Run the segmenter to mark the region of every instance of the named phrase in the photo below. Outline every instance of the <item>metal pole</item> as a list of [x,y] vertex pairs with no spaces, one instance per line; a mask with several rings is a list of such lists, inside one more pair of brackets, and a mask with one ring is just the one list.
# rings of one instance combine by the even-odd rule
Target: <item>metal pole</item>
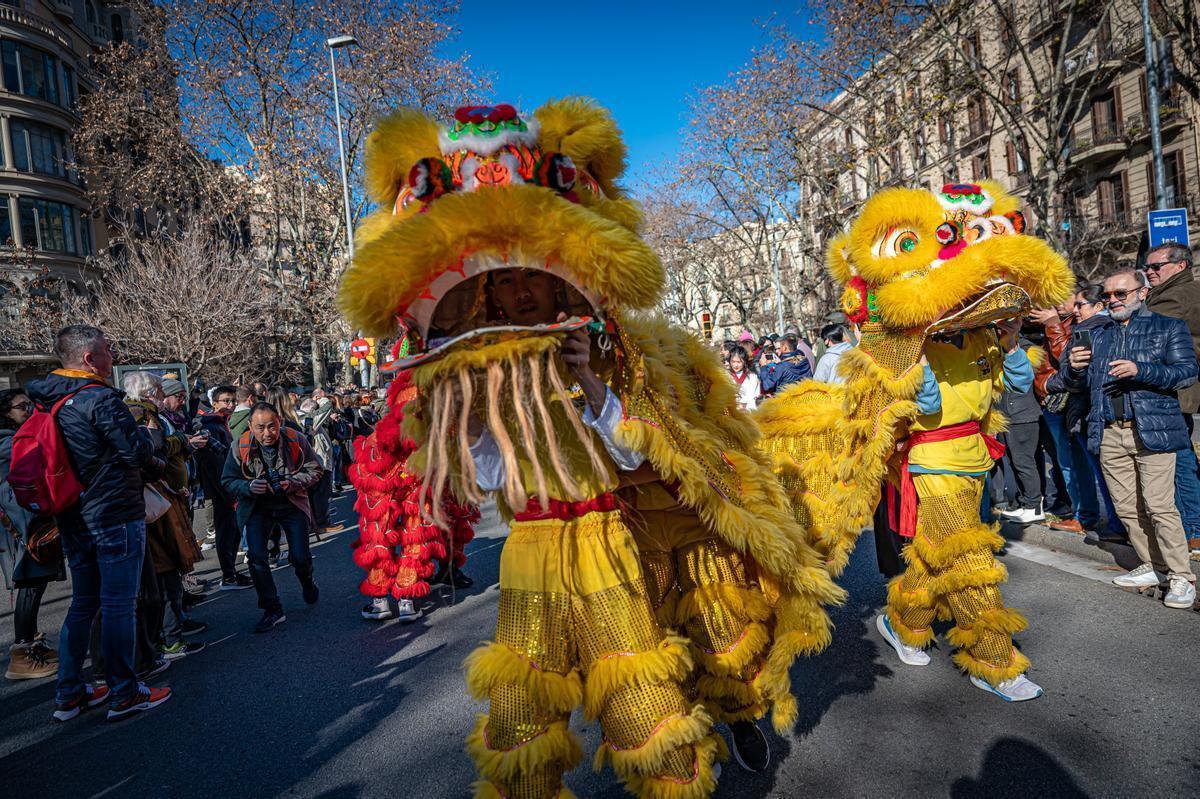
[[[784,319],[783,300],[781,287],[780,264],[780,255],[778,247],[771,247],[771,257],[773,269],[775,301],[777,313],[777,332],[782,335],[784,331]],[[773,236],[772,232],[768,231],[768,246],[770,246]],[[782,224],[781,220],[776,224]]]
[[1158,61],[1153,43],[1150,21],[1149,0],[1141,0],[1142,21],[1147,79],[1149,118],[1154,167],[1155,208],[1162,211],[1166,206],[1166,197],[1160,116],[1159,79]]
[[334,102],[343,195],[347,244],[347,256],[353,258],[354,249],[352,219],[346,160],[340,109],[339,95],[334,48],[329,47]]

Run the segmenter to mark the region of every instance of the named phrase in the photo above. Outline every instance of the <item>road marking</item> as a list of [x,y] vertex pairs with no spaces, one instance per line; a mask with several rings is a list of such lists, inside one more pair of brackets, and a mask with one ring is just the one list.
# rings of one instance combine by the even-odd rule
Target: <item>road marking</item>
[[1007,541],[1005,547],[1006,552],[1019,558],[1044,565],[1094,581],[1110,584],[1115,574],[1111,568],[1106,568],[1091,560],[1060,551],[1055,551],[1018,541]]

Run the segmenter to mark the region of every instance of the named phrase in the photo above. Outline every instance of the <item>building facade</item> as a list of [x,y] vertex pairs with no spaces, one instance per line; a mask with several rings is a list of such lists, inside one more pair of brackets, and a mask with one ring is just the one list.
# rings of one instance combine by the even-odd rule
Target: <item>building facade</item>
[[98,0],[3,0],[0,4],[0,228],[0,389],[45,371],[52,358],[48,352],[48,325],[57,324],[56,310],[68,294],[86,294],[97,277],[90,258],[108,242],[102,221],[94,218],[83,185],[75,170],[71,138],[79,122],[79,99],[91,90],[89,59],[95,48],[126,39],[132,29],[128,8]]

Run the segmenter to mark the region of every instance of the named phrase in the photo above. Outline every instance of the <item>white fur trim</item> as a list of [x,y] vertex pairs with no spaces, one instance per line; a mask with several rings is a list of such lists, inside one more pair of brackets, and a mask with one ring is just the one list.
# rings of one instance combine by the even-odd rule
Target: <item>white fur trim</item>
[[451,140],[444,129],[439,131],[439,144],[443,155],[449,155],[466,149],[482,155],[492,155],[507,144],[524,145],[531,148],[536,146],[540,130],[539,122],[535,119],[525,120],[527,131],[506,131],[493,136],[487,136],[471,134],[464,135],[456,140]]

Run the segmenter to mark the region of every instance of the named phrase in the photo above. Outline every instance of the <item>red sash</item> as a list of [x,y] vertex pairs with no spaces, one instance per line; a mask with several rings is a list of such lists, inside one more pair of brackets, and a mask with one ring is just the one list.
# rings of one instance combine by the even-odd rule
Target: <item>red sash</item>
[[[990,457],[994,460],[1001,459],[1006,449],[994,436],[982,433],[978,421],[969,421],[925,431],[915,431],[910,434],[905,443],[900,469],[901,473],[900,504],[898,531],[902,537],[911,538],[915,536],[918,499],[914,481],[909,469],[909,456],[913,447],[921,444],[947,441],[977,435],[982,437]],[[891,522],[896,527],[895,508],[889,501]]]
[[543,509],[536,498],[531,498],[523,511],[514,513],[514,520],[522,522],[552,519],[565,520],[580,518],[592,512],[607,512],[615,510],[619,507],[617,497],[611,493],[606,493],[595,498],[579,502],[568,502],[551,498],[549,508]]

